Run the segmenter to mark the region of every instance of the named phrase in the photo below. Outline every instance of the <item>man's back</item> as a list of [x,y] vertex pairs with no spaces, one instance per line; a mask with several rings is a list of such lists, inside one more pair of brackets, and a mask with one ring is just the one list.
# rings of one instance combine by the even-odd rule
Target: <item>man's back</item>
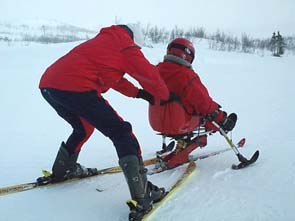
[[124,48],[134,46],[134,43],[123,28],[116,26],[112,26],[108,28],[103,28],[97,36],[75,47],[68,53],[59,59],[47,69],[40,81],[40,87],[47,87],[65,90],[76,91],[85,91],[94,90],[101,92],[104,87],[108,89],[112,84],[121,78],[123,74],[121,70],[123,65],[121,52]]

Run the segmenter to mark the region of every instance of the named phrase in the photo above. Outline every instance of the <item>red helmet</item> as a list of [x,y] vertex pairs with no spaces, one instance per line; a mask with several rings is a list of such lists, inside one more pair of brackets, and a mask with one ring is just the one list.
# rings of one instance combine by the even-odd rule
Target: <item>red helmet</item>
[[167,55],[171,54],[172,55],[179,57],[191,63],[193,62],[195,54],[195,50],[193,45],[192,42],[191,42],[185,38],[176,38],[170,42],[167,48]]

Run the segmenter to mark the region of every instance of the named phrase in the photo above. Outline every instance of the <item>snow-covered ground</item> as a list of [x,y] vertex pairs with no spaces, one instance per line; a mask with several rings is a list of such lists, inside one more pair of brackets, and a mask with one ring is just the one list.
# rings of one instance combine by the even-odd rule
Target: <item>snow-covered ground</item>
[[[256,164],[244,170],[234,171],[230,169],[231,163],[238,163],[232,151],[197,162],[197,174],[158,211],[157,220],[182,221],[186,220],[201,221],[250,221],[295,221],[295,172],[294,156],[295,152],[294,123],[295,105],[294,101],[295,63],[295,56],[273,57],[266,53],[262,56],[250,54],[221,52],[209,50],[206,43],[195,40],[196,58],[194,66],[213,98],[220,103],[227,112],[236,112],[240,118],[232,135],[235,141],[245,136],[247,140],[245,149],[240,150],[247,158],[258,148],[262,154]],[[42,168],[50,169],[61,141],[66,140],[72,129],[66,124],[42,98],[38,89],[38,83],[42,73],[48,65],[71,49],[76,43],[45,45],[33,44],[26,46],[15,44],[11,47],[1,42],[0,47],[0,71],[1,75],[0,100],[0,140],[1,144],[0,165],[0,187],[32,181],[39,176]],[[124,202],[129,198],[128,189],[122,174],[102,176],[84,181],[39,189],[0,197],[0,221],[35,221],[39,220],[50,221],[70,220],[107,221],[127,220],[128,209]],[[161,139],[149,126],[147,115],[147,103],[141,100],[127,98],[111,90],[105,96],[124,119],[130,121],[141,144],[144,158],[150,157],[161,147]],[[102,168],[117,164],[117,157],[114,148],[109,140],[96,132],[82,149],[79,162],[87,166]],[[177,179],[183,169],[179,168],[173,171],[169,171],[149,177],[154,183],[168,187]],[[208,138],[208,146],[201,150],[196,150],[194,154],[226,148],[228,143],[217,133]],[[161,60],[165,52],[165,45],[157,45],[153,48],[144,48],[143,51],[149,60],[155,64]],[[96,188],[103,189],[103,192],[97,192]]]

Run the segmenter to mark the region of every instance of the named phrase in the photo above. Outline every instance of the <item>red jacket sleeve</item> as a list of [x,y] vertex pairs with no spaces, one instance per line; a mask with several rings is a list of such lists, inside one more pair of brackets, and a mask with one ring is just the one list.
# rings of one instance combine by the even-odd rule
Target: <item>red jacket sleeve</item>
[[138,47],[130,47],[122,51],[124,59],[124,66],[126,69],[125,71],[131,76],[138,81],[142,88],[151,93],[154,97],[159,99],[166,100],[169,98],[169,93],[168,89],[166,85],[162,79],[157,68],[148,61]]
[[217,109],[219,105],[211,98],[206,87],[203,84],[197,74],[194,73],[194,75],[188,83],[191,85],[187,85],[183,94],[184,98],[184,102],[189,100],[190,104],[197,113],[197,114],[201,114],[204,116],[211,113],[216,109]]
[[136,87],[130,82],[128,80],[124,78],[122,78],[116,85],[112,87],[112,88],[126,96],[135,98],[137,96],[138,92],[138,88]]

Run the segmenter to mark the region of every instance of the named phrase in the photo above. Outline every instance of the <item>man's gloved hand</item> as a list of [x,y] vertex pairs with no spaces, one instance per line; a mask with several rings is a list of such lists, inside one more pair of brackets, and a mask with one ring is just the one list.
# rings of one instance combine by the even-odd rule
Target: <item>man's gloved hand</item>
[[210,122],[214,121],[226,132],[232,131],[237,121],[237,116],[235,113],[231,113],[228,117],[226,112],[222,111],[219,108],[212,113],[206,116],[208,117],[205,117],[209,120],[206,124],[205,127],[214,131],[215,131],[219,130]]
[[148,101],[152,106],[154,103],[154,99],[153,95],[146,91],[142,89],[139,89],[136,98],[140,98],[145,100]]

